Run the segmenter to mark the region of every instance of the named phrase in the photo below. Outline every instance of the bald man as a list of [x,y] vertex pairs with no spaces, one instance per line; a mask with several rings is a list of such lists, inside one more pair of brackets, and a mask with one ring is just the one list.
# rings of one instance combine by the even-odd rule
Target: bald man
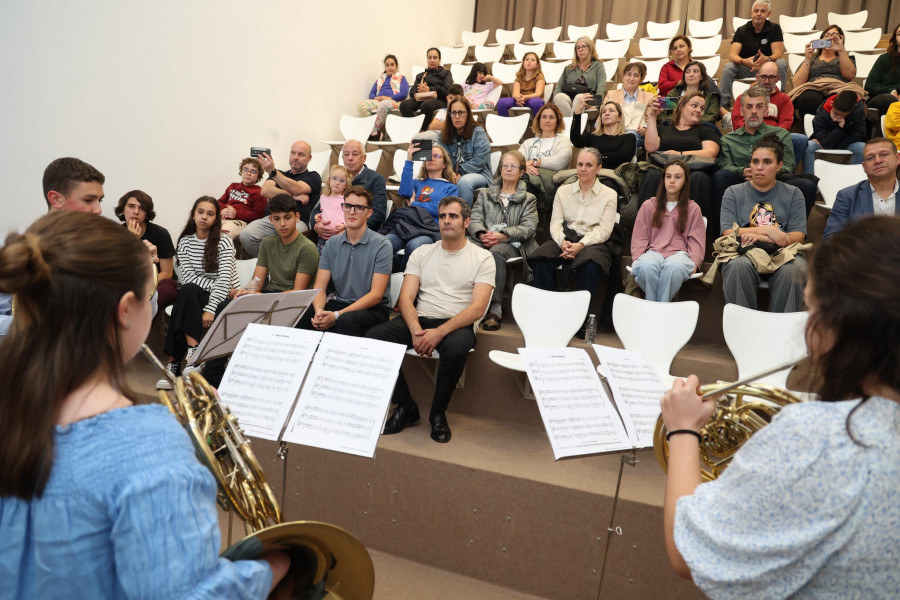
[[[272,157],[264,152],[257,157],[264,171],[268,173],[268,179],[262,184],[261,193],[267,200],[279,194],[289,194],[295,199],[300,217],[297,228],[301,233],[307,229],[305,224],[309,219],[313,206],[317,205],[321,190],[322,182],[319,173],[307,169],[311,156],[311,147],[306,141],[295,141],[291,148],[288,160],[290,166],[290,170],[278,170]],[[257,257],[262,239],[277,233],[269,221],[267,208],[266,216],[251,223],[241,232],[240,239],[244,252],[251,257]]]

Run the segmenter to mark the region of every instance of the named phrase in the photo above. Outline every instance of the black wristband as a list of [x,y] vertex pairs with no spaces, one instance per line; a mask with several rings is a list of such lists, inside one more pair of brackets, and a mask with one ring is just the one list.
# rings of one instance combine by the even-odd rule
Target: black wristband
[[273,169],[269,174],[270,179],[274,179],[278,173],[277,169]]
[[682,434],[689,434],[695,436],[699,442],[701,439],[701,434],[696,431],[685,429],[681,429],[669,432],[668,432],[666,436],[666,440],[669,441],[673,435]]

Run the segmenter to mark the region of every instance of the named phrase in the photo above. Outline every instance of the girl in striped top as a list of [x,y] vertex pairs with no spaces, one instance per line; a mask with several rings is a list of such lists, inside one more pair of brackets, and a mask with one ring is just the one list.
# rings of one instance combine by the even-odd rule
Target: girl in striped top
[[[181,362],[185,357],[191,366],[193,353],[205,329],[212,324],[218,304],[227,298],[230,290],[238,286],[233,243],[229,236],[221,236],[222,219],[219,206],[215,198],[204,196],[196,200],[191,210],[188,221],[178,240],[176,252],[176,269],[179,279],[179,289],[178,298],[173,308],[164,348],[169,357],[168,370],[175,376],[181,375]],[[166,377],[157,381],[157,389],[173,389]]]

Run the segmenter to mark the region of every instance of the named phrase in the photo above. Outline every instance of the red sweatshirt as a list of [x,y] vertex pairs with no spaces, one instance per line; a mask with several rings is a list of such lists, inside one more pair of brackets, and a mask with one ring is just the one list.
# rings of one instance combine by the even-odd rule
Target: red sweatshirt
[[267,201],[261,194],[261,187],[257,185],[246,186],[239,182],[230,185],[219,199],[218,202],[221,209],[231,206],[235,209],[236,213],[234,220],[249,222],[262,218],[264,215]]

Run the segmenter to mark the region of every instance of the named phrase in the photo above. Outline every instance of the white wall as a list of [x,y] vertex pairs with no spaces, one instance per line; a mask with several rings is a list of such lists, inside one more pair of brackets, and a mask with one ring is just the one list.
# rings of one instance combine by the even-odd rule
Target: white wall
[[381,58],[388,52],[398,55],[401,72],[408,76],[413,64],[423,64],[427,47],[459,43],[459,31],[472,28],[475,0],[459,0],[436,7],[415,0],[345,1],[277,0],[253,3],[235,0],[117,2],[100,0],[36,0],[29,2],[4,2],[0,12],[0,162],[7,170],[0,198],[0,236],[13,228],[22,229],[46,211],[41,192],[41,174],[51,159],[74,155],[95,166],[106,175],[104,214],[111,217],[119,196],[132,189],[142,189],[154,197],[158,222],[177,237],[195,198],[206,194],[218,197],[231,182],[238,180],[237,165],[253,145],[272,147],[277,167],[286,168],[290,143],[305,138],[316,151],[328,148],[317,140],[340,139],[337,123],[340,114],[353,114],[381,70]]

